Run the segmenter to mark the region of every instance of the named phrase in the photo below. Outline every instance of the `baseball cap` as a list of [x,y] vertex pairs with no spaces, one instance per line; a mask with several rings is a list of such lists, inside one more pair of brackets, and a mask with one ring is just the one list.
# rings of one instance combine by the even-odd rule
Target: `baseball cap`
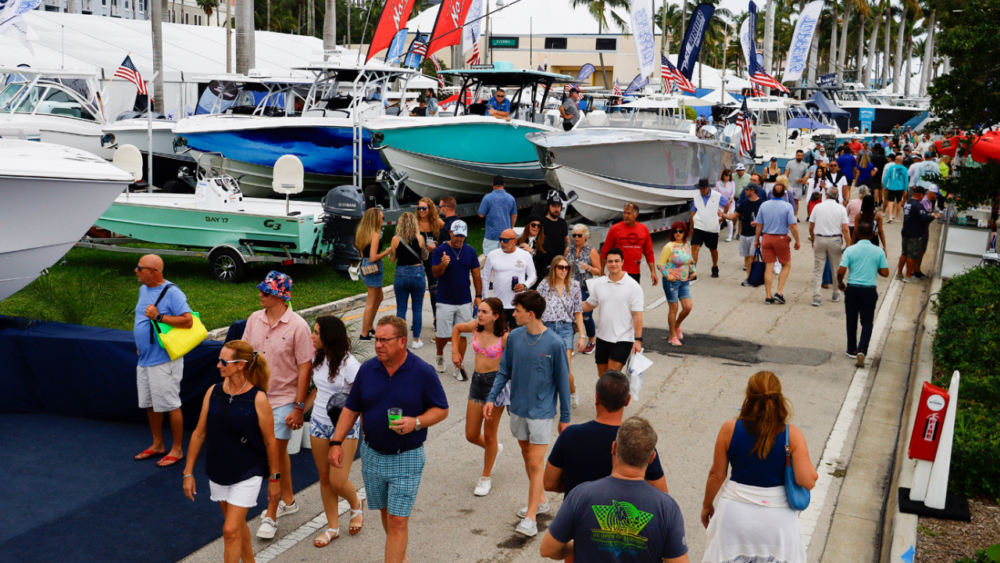
[[464,221],[460,220],[455,220],[452,224],[450,229],[452,234],[456,236],[468,237],[468,226]]
[[776,162],[779,160],[775,157],[771,157],[770,160],[770,162]]
[[903,150],[906,151],[912,151],[912,147],[909,145],[904,145]]
[[557,205],[561,206],[563,205],[563,201],[558,197],[551,197],[550,199],[549,197],[547,204],[550,205]]
[[931,158],[933,157],[933,153],[929,151],[926,151],[924,154],[924,158]]
[[745,171],[745,167],[744,164],[740,163],[739,163],[735,165],[735,170],[739,171],[741,170]]
[[937,185],[931,185],[927,190],[928,193],[940,194],[940,191]]

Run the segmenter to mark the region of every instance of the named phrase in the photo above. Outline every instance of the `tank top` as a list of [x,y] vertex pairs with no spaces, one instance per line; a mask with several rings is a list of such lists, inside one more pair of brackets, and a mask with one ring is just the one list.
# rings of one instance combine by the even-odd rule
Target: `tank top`
[[472,342],[474,353],[478,354],[482,354],[489,359],[496,359],[501,358],[503,353],[502,338],[497,341],[494,345],[484,348],[478,344],[478,334],[477,332]]
[[731,467],[731,480],[741,484],[759,487],[771,487],[784,486],[785,451],[786,431],[782,430],[775,439],[772,447],[766,458],[762,460],[753,450],[756,440],[747,430],[742,420],[737,419],[728,452],[728,456]]
[[422,265],[423,263],[420,257],[420,247],[416,238],[406,241],[400,240],[396,250],[397,266],[403,266]]
[[[361,252],[363,258],[368,259],[371,254],[370,249],[371,245],[370,242],[363,249]],[[385,238],[381,236],[380,232],[379,243],[379,247],[376,253],[382,252],[384,248],[384,244]]]
[[[591,262],[591,251],[593,248],[588,243],[578,248],[571,242],[567,252],[567,258],[570,260],[572,276],[580,285],[582,289],[586,290],[586,280],[591,279],[593,276],[589,269],[593,266]],[[584,266],[584,270],[579,269],[582,264]]]
[[[255,406],[255,398],[260,389],[254,386],[247,392],[234,396],[230,402],[230,395],[223,390],[223,383],[218,383],[213,389],[210,399],[207,417],[206,472],[210,480],[220,485],[232,485],[256,476],[266,476],[268,469],[266,451]],[[228,411],[229,424],[227,424],[222,404],[225,400]],[[247,443],[240,442],[245,436]]]

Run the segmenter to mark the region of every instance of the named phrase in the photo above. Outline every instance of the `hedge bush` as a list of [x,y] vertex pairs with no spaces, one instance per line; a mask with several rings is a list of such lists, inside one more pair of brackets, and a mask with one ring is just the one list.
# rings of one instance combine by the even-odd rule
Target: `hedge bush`
[[962,376],[949,485],[950,492],[972,497],[985,497],[995,501],[1000,498],[1000,430],[1000,324],[1000,268],[987,267],[973,269],[945,284],[937,295],[934,308],[939,318],[933,346],[934,366],[934,384],[947,389],[954,371],[958,370]]

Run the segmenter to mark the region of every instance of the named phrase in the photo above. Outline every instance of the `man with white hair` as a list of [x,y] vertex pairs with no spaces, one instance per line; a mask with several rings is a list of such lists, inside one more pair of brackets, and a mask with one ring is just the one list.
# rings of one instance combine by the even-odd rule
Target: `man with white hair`
[[[814,270],[813,279],[814,293],[812,305],[817,307],[821,305],[821,290],[823,274],[828,259],[832,265],[840,265],[844,241],[850,240],[848,227],[849,219],[847,211],[844,206],[837,202],[838,188],[830,186],[827,190],[827,199],[815,206],[809,220],[809,237],[814,253]],[[840,301],[841,294],[839,289],[835,289],[830,301],[836,302]]]

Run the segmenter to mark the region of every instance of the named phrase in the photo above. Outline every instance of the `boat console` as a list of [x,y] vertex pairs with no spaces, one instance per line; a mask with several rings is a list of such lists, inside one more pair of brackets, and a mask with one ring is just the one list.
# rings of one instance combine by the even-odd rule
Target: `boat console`
[[203,178],[198,181],[195,193],[195,198],[196,207],[207,210],[226,212],[244,212],[242,192],[234,178],[226,175],[209,178]]

